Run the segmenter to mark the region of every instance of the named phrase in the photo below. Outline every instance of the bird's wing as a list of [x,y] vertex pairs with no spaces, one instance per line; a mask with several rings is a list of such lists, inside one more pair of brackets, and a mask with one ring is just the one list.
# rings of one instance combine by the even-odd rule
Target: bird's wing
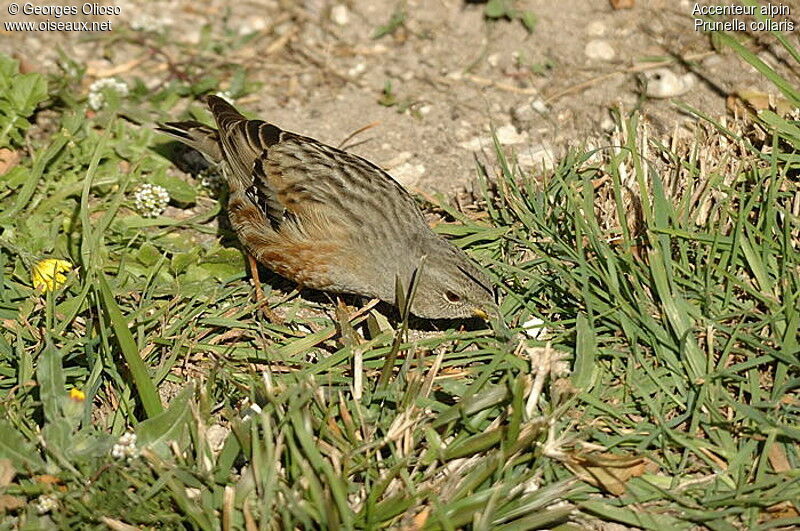
[[247,198],[262,210],[272,225],[277,226],[283,219],[286,210],[278,199],[276,190],[271,183],[269,176],[263,173],[260,162],[268,153],[271,147],[278,143],[283,132],[280,128],[260,120],[249,120],[236,110],[231,104],[218,96],[208,96],[207,101],[212,114],[218,126],[220,146],[228,166],[228,181],[231,192],[243,192]]
[[357,227],[367,236],[375,216],[384,217],[380,224],[384,226],[396,227],[411,216],[424,221],[411,196],[393,179],[381,169],[365,160],[307,137],[288,132],[261,120],[248,120],[222,98],[210,96],[208,102],[219,129],[220,144],[236,183],[253,203],[260,207],[274,226],[291,217],[301,227],[305,224],[313,224],[323,230],[326,223],[338,223],[344,220],[349,227]]

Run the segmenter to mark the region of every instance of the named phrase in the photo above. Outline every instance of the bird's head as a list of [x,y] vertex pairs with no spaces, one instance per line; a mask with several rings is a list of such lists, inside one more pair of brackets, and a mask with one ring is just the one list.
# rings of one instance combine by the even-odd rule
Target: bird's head
[[433,250],[426,253],[426,257],[419,273],[415,295],[412,301],[411,312],[419,317],[430,319],[453,319],[479,317],[486,320],[497,317],[498,311],[492,286],[486,277],[464,253],[443,240],[439,240],[440,244]]

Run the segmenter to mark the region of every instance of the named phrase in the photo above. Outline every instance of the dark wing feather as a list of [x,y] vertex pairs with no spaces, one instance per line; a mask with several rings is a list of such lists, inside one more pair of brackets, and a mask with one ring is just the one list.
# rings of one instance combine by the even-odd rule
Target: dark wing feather
[[276,231],[278,227],[283,220],[286,213],[286,209],[284,205],[278,198],[276,190],[270,183],[264,164],[264,160],[265,152],[264,156],[257,158],[254,162],[252,175],[253,179],[253,184],[245,190],[245,193],[250,200],[263,211],[272,226]]
[[209,158],[210,162],[217,163],[221,162],[223,158],[220,146],[218,132],[213,128],[199,122],[191,121],[158,123],[156,130],[162,133],[166,134],[199,151]]
[[208,96],[207,101],[218,127],[223,152],[233,174],[243,189],[251,186],[253,177],[252,173],[254,161],[263,155],[270,147],[279,142],[283,132],[280,128],[260,120],[248,120],[230,104],[222,98],[215,96]]
[[[358,234],[375,241],[375,227],[382,227],[386,237],[396,240],[403,240],[405,223],[411,222],[425,228],[425,221],[412,198],[405,189],[381,169],[363,158],[323,144],[313,139],[285,131],[262,120],[249,120],[222,98],[210,95],[208,103],[219,129],[220,144],[230,170],[229,185],[233,193],[240,192],[263,211],[274,228],[291,216],[301,231],[307,223],[359,227]],[[375,226],[371,221],[375,215],[385,219]]]
[[220,131],[220,143],[231,174],[231,188],[235,191],[241,191],[258,207],[263,211],[275,229],[283,219],[285,207],[279,200],[275,189],[264,165],[264,160],[268,155],[269,148],[280,142],[283,131],[276,126],[260,120],[248,120],[224,99],[216,96],[209,96],[207,101]]

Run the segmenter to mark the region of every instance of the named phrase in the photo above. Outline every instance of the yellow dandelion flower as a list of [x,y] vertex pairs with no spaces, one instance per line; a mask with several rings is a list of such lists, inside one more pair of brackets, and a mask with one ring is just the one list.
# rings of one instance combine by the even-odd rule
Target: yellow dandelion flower
[[63,260],[50,258],[40,261],[33,266],[32,275],[32,281],[35,288],[44,292],[56,290],[62,286],[66,281],[66,277],[65,273],[69,273],[73,267],[70,262]]
[[70,390],[69,397],[72,401],[80,402],[84,401],[86,397],[84,392],[82,390],[75,388],[74,388]]

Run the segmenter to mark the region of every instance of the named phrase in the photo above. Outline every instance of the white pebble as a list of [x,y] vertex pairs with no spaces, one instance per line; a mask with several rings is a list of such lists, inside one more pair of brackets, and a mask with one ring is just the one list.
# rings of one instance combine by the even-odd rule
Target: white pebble
[[552,148],[544,144],[528,146],[517,153],[517,162],[523,169],[551,171],[555,166],[555,159]]
[[383,164],[383,168],[387,170],[391,170],[410,160],[414,154],[408,151],[404,151],[397,154],[388,161]]
[[513,125],[508,124],[498,128],[496,131],[496,135],[499,143],[503,145],[519,144],[525,142],[528,138],[527,132],[519,133]]
[[540,319],[534,317],[526,321],[522,326],[525,331],[526,335],[533,339],[538,339],[548,333],[548,329],[544,326],[544,322]]
[[606,27],[604,23],[600,21],[596,20],[589,23],[586,27],[586,31],[588,35],[595,37],[603,36],[606,32]]
[[491,145],[491,139],[488,139],[480,137],[475,137],[471,139],[460,143],[459,146],[464,149],[471,151],[478,151],[482,149],[482,147]]
[[347,71],[349,76],[354,77],[362,73],[366,70],[366,64],[364,63],[358,63]]
[[413,186],[417,184],[419,180],[424,174],[426,170],[424,165],[420,164],[413,164],[409,162],[406,162],[392,170],[391,175],[400,183],[405,186]]
[[584,50],[586,56],[590,59],[604,61],[612,61],[616,54],[614,48],[605,40],[596,39],[587,43]]
[[231,431],[231,429],[218,424],[214,424],[208,427],[206,434],[206,438],[210,448],[215,454],[221,451]]
[[680,96],[688,92],[694,86],[695,80],[694,75],[690,73],[680,76],[676,74],[667,68],[659,68],[646,73],[647,84],[646,95],[655,98],[668,98]]
[[338,4],[332,7],[330,15],[331,20],[338,25],[343,26],[349,24],[349,11],[346,5],[342,4]]
[[512,118],[516,121],[518,126],[521,124],[530,125],[531,122],[537,118],[537,114],[534,111],[532,104],[525,103],[516,107],[511,110],[511,114]]

